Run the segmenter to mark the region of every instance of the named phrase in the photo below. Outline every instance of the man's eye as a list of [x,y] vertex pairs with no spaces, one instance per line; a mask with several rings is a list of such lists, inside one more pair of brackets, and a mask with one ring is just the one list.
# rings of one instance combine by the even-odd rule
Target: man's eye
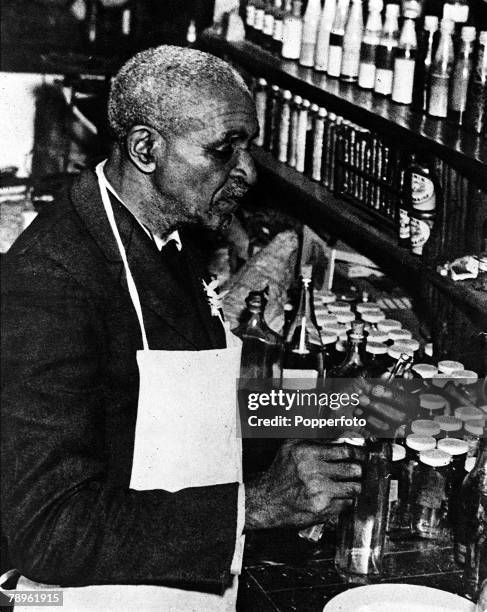
[[231,145],[227,145],[215,148],[212,148],[210,152],[216,158],[220,160],[229,160],[232,156],[234,152],[234,147]]

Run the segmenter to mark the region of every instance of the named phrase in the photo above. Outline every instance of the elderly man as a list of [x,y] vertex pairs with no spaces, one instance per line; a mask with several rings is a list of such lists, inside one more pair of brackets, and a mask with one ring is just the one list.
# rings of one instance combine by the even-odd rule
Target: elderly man
[[[82,174],[64,200],[39,216],[6,255],[3,288],[3,490],[4,532],[12,565],[29,581],[76,588],[65,591],[83,593],[94,585],[131,585],[118,609],[203,610],[233,609],[235,602],[235,579],[241,564],[240,546],[242,531],[280,526],[306,526],[332,517],[359,489],[360,466],[350,449],[302,442],[285,442],[269,471],[253,482],[241,484],[239,451],[234,430],[234,389],[238,351],[204,293],[197,249],[187,233],[188,227],[219,228],[227,223],[236,205],[257,177],[248,147],[258,129],[253,101],[241,77],[223,61],[199,51],[164,46],[139,53],[127,63],[113,81],[109,102],[109,119],[115,138],[109,160]],[[196,388],[209,378],[211,399]],[[90,609],[86,601],[73,609]],[[97,609],[109,608],[99,601]]]

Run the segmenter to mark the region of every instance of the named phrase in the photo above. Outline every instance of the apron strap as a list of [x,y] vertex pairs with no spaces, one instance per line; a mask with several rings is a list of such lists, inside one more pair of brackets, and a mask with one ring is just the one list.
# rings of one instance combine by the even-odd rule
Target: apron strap
[[118,246],[121,257],[124,265],[129,293],[138,319],[142,337],[143,349],[149,350],[148,342],[144,324],[140,298],[132,275],[129,266],[125,248],[122,242],[116,223],[111,202],[108,193],[109,185],[103,172],[103,168],[106,160],[97,165],[95,171],[98,178],[98,182],[102,200],[109,223]]

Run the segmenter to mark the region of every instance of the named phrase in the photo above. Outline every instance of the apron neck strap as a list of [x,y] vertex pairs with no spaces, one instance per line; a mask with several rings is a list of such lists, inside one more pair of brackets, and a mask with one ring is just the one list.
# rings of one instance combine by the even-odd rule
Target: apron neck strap
[[102,200],[108,220],[114,236],[124,265],[129,293],[138,319],[142,337],[143,349],[149,350],[148,342],[144,324],[142,310],[139,295],[132,275],[129,266],[125,248],[122,242],[116,223],[111,202],[108,194],[108,190],[112,191],[111,187],[108,183],[103,171],[106,160],[97,165],[95,170],[98,180],[99,187]]

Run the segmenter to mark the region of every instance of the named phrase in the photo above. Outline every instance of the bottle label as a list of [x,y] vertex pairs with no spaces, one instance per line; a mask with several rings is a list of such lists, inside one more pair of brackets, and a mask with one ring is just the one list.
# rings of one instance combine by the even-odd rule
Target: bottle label
[[288,147],[289,139],[290,120],[291,112],[289,103],[285,103],[282,108],[281,113],[280,125],[279,130],[279,137],[278,158],[280,162],[285,163],[287,162]]
[[268,36],[272,36],[273,35],[274,25],[274,18],[272,14],[266,13],[264,17],[263,28],[263,34]]
[[398,480],[391,480],[390,482],[389,499],[389,503],[393,503],[397,501],[398,501]]
[[344,44],[343,51],[341,69],[341,73],[344,77],[353,78],[357,78],[358,76],[360,61],[360,45],[354,44]]
[[254,28],[257,30],[263,30],[264,21],[265,13],[264,9],[257,9],[255,10],[254,23]]
[[378,93],[383,95],[387,95],[391,94],[392,90],[393,76],[393,71],[385,69],[377,68],[376,70],[374,90]]
[[250,27],[254,27],[255,19],[255,6],[251,4],[248,4],[246,8],[246,25]]
[[342,47],[338,45],[331,44],[331,35],[330,38],[330,44],[328,58],[328,66],[327,71],[330,76],[334,76],[336,77],[340,76],[341,63],[342,53]]
[[411,250],[414,255],[422,255],[424,246],[430,237],[433,224],[433,220],[420,219],[416,217],[410,217],[410,228]]
[[434,211],[436,204],[436,199],[434,183],[431,179],[421,174],[413,172],[411,174],[411,190],[412,204],[415,209],[423,211]]
[[299,59],[301,47],[301,42],[302,28],[301,21],[293,20],[288,20],[284,26],[283,39],[283,48],[281,54],[286,59]]
[[430,99],[429,103],[428,114],[435,117],[439,117],[443,118],[447,117],[448,102],[449,80],[449,76],[433,75],[431,76],[430,95]]
[[275,41],[282,42],[283,38],[283,21],[280,19],[274,19],[273,28],[273,38]]
[[404,104],[411,104],[412,100],[414,76],[415,64],[414,60],[396,57],[395,62],[393,82],[392,99],[393,101]]
[[401,208],[399,210],[399,236],[400,240],[408,240],[410,237],[410,218],[407,209]]

